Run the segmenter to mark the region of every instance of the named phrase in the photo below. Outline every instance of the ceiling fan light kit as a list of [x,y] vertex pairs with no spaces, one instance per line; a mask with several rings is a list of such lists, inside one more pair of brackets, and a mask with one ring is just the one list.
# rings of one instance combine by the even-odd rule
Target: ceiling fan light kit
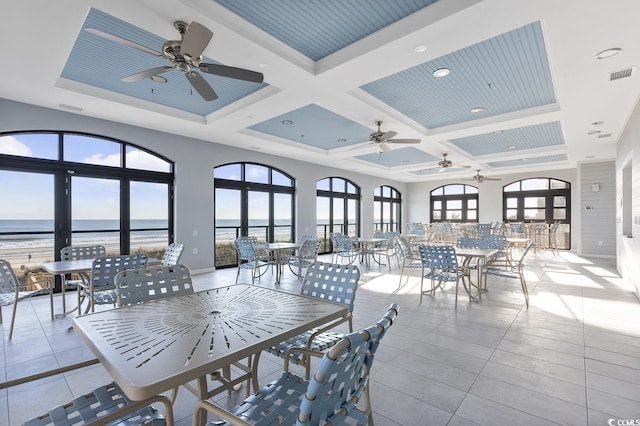
[[169,40],[164,42],[160,53],[144,46],[94,28],[84,28],[84,30],[107,39],[169,61],[171,65],[159,67],[136,73],[121,79],[122,82],[132,83],[149,78],[157,82],[167,82],[167,79],[158,75],[175,69],[183,72],[191,85],[205,101],[211,101],[218,98],[217,93],[198,71],[219,76],[257,83],[262,83],[264,79],[263,73],[219,64],[203,63],[203,53],[213,36],[211,31],[195,21],[189,24],[183,21],[175,21],[174,26],[181,36],[181,40]]

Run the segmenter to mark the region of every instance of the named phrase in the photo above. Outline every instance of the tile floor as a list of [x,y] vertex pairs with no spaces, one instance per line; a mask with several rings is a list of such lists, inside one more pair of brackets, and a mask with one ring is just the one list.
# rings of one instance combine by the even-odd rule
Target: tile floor
[[[561,253],[558,258],[548,253],[531,253],[527,275],[531,294],[531,304],[526,310],[518,281],[491,277],[488,291],[479,303],[471,303],[461,294],[458,310],[454,311],[454,291],[450,286],[419,303],[419,278],[415,276],[399,286],[398,268],[375,267],[363,273],[355,304],[354,327],[361,328],[377,320],[393,301],[401,306],[398,319],[381,344],[373,367],[371,389],[375,420],[378,425],[491,425],[518,424],[607,425],[608,419],[640,419],[640,303],[617,274],[612,260],[581,258],[569,252]],[[91,358],[92,354],[73,331],[68,332],[71,317],[50,321],[46,297],[20,303],[13,341],[7,341],[10,310],[5,308],[0,357],[0,374],[7,379]],[[24,420],[109,381],[107,372],[99,365],[77,372],[50,378],[0,391],[0,425],[19,425]],[[196,290],[232,283],[235,278],[235,268],[194,276]],[[189,425],[195,397],[182,390],[174,406],[177,425]],[[260,363],[261,384],[278,375],[282,365],[279,359],[263,354]],[[216,397],[216,402],[231,407],[244,397],[244,391]],[[297,292],[297,280],[287,270],[280,288]],[[267,272],[258,285],[273,286],[271,274]]]

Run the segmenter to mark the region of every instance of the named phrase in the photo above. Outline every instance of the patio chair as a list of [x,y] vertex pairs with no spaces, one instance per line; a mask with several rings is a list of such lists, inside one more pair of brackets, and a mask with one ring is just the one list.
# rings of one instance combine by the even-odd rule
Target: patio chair
[[[87,259],[93,259],[99,256],[106,255],[106,248],[102,245],[91,245],[87,246],[67,246],[62,248],[60,252],[60,260],[65,261]],[[63,315],[70,313],[77,308],[72,308],[68,313],[66,309],[66,290],[77,290],[78,285],[83,282],[83,278],[85,279],[85,283],[89,281],[90,272],[83,272],[73,274],[61,275],[62,303]],[[84,296],[80,301],[80,303],[84,302]]]
[[506,267],[510,265],[511,261],[506,238],[504,235],[497,235],[493,234],[482,237],[483,247],[489,249],[494,249],[499,251],[489,259],[489,263],[493,264],[494,266],[498,266]]
[[[155,396],[142,401],[131,401],[114,381],[99,387],[88,393],[74,397],[72,401],[56,406],[49,411],[25,421],[22,426],[44,426],[48,425],[61,426],[92,424],[109,425],[139,425],[156,426],[173,425],[173,406],[168,397],[161,395]],[[99,362],[97,359],[93,359],[31,375],[16,379],[0,384],[0,389],[6,388],[65,373],[72,372]],[[161,414],[150,404],[159,403],[164,405],[165,415]]]
[[89,302],[84,312],[95,312],[95,305],[111,304],[116,307],[117,298],[115,288],[115,278],[118,273],[126,269],[146,268],[147,260],[147,255],[143,253],[138,254],[113,256],[100,256],[94,259],[92,264],[90,280],[88,286],[83,283],[79,283],[78,288],[78,307],[79,315],[81,311],[80,303],[83,296],[88,298]]
[[[353,332],[352,315],[360,274],[358,266],[317,262],[308,267],[305,273],[304,280],[301,286],[300,294],[306,296],[313,297],[324,300],[344,304],[348,310],[348,315],[323,326],[298,335],[270,347],[267,351],[283,359],[291,348],[300,347],[312,352],[322,352],[333,346],[343,337],[344,333],[330,331],[342,323],[348,322],[349,332]],[[300,352],[290,357],[290,362],[305,366],[307,379],[310,373],[310,359],[305,352]]]
[[558,244],[557,233],[560,223],[561,222],[557,221],[553,223],[549,232],[549,242],[551,250],[554,255],[559,255],[558,248]]
[[180,243],[174,243],[176,242],[170,244],[165,251],[161,260],[161,266],[174,266],[178,264],[184,249],[184,244]]
[[49,294],[51,313],[51,320],[53,320],[53,287],[51,279],[47,278],[38,280],[32,280],[27,283],[20,283],[11,265],[8,261],[0,259],[0,324],[2,324],[2,307],[13,305],[13,309],[8,339],[12,339],[17,307],[19,301],[41,294]]
[[265,254],[261,253],[255,248],[255,244],[257,244],[257,237],[246,236],[237,238],[234,242],[237,254],[237,265],[236,284],[237,284],[241,270],[251,270],[251,283],[254,284],[256,278],[260,278],[266,271],[271,263],[269,257]]
[[379,244],[369,249],[367,254],[370,254],[376,263],[383,266],[382,257],[386,257],[389,272],[391,272],[391,260],[393,257],[400,268],[400,260],[398,254],[398,249],[396,243],[396,241],[400,234],[396,232],[374,232],[374,238],[382,238],[386,239],[386,243]]
[[[102,245],[92,245],[88,246],[67,246],[61,249],[60,256],[61,254],[61,261],[85,259],[93,259],[99,256],[106,255],[106,248]],[[67,289],[75,290],[79,282],[82,282],[81,278],[77,276],[73,276],[68,281],[65,276],[62,276],[63,281],[62,285]]]
[[116,300],[117,306],[125,306],[178,295],[189,294],[194,292],[190,270],[186,266],[182,265],[164,266],[160,265],[146,268],[128,269],[118,272],[114,280],[115,284]]
[[504,229],[503,222],[498,222],[500,221],[496,222],[492,230],[491,234],[496,235],[504,235]]
[[518,238],[522,238],[526,237],[526,228],[523,222],[513,222],[509,224],[510,232],[510,236],[513,237]]
[[[402,286],[402,279],[405,269],[410,268],[422,268],[421,258],[419,254],[414,252],[411,245],[406,238],[401,236],[396,239],[396,243],[399,255],[400,267],[400,277],[398,287]],[[407,283],[409,278],[407,275]]]
[[333,236],[334,248],[333,252],[332,261],[338,263],[342,263],[343,260],[346,260],[348,265],[353,263],[362,253],[362,251],[359,247],[354,244],[350,236],[341,234],[334,234]]
[[478,223],[476,227],[476,236],[478,237],[488,235],[491,233],[492,223]]
[[317,236],[302,236],[300,240],[301,247],[292,255],[287,257],[282,263],[287,264],[292,272],[297,276],[299,280],[302,280],[303,274],[302,270],[308,268],[309,266],[317,261],[318,253],[320,245],[320,242]]
[[[456,252],[454,246],[435,246],[421,245],[419,248],[423,267],[420,290],[420,303],[424,294],[435,294],[436,289],[446,282],[455,282],[456,287],[455,304],[455,310],[457,308],[459,280],[469,277],[469,268],[458,263]],[[423,287],[424,278],[431,279],[431,289],[425,291]],[[436,280],[438,283],[437,287],[435,284]],[[466,285],[463,280],[463,285]]]
[[519,279],[521,284],[522,290],[525,297],[525,302],[528,309],[529,303],[529,295],[525,275],[525,258],[532,248],[535,247],[535,242],[529,242],[523,251],[518,262],[514,265],[512,269],[507,269],[499,267],[495,267],[490,265],[484,268],[483,269],[482,274],[484,278],[484,288],[487,288],[487,276],[492,275],[500,277]]
[[[369,381],[375,353],[382,339],[396,319],[400,307],[394,303],[388,310],[383,318],[371,326],[357,332],[346,335],[332,348],[324,353],[317,353],[298,348],[292,349],[287,355],[280,377],[240,404],[231,412],[208,401],[199,401],[194,409],[193,425],[199,425],[204,413],[209,412],[223,420],[213,423],[218,425],[242,424],[283,425],[356,424],[373,424],[372,412],[369,391]],[[306,380],[289,371],[289,357],[299,351],[303,351],[309,356],[322,357],[314,377]]]

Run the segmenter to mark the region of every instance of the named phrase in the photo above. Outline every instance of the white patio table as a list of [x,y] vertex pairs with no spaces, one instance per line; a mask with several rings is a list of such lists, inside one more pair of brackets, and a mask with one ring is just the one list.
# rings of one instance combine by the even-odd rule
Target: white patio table
[[[343,305],[263,287],[246,284],[237,284],[176,297],[161,299],[140,304],[93,313],[74,318],[75,329],[129,398],[140,401],[184,384],[203,401],[246,380],[253,383],[254,392],[258,390],[257,375],[257,361],[262,350],[293,336],[348,314],[347,308]],[[208,389],[207,374],[229,368],[232,364],[242,369],[244,373],[233,379],[217,377],[223,384],[213,389]],[[246,366],[239,364],[244,359],[250,360]],[[187,383],[197,379],[197,387]]]

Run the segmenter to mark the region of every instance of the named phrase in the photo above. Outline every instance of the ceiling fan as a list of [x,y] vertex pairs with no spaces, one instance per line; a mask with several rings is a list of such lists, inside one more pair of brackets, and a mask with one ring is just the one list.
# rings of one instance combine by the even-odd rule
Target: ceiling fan
[[447,159],[447,153],[443,153],[443,158],[442,160],[438,162],[438,167],[434,167],[429,169],[425,169],[425,171],[439,169],[438,173],[451,169],[467,169],[471,167],[472,166],[464,165],[454,165],[451,161]]
[[480,174],[480,170],[477,170],[477,174],[475,175],[470,179],[463,179],[461,180],[470,181],[474,181],[478,183],[482,183],[485,181],[500,181],[501,179],[496,178],[486,177]]
[[379,147],[381,151],[387,152],[392,149],[389,144],[418,144],[422,141],[419,139],[391,139],[398,134],[397,132],[391,131],[385,132],[381,131],[380,126],[382,125],[382,121],[376,121],[375,123],[377,126],[377,130],[369,135],[368,142],[375,144]]
[[180,21],[175,21],[174,26],[181,36],[181,40],[171,40],[165,41],[160,52],[98,29],[87,27],[85,31],[112,41],[134,48],[151,55],[166,59],[171,64],[136,73],[120,80],[124,82],[136,82],[148,78],[157,81],[167,81],[159,75],[174,69],[184,72],[187,79],[195,90],[207,101],[215,100],[219,97],[209,84],[196,70],[207,73],[251,82],[262,83],[264,78],[262,73],[218,64],[204,63],[202,54],[213,36],[212,32],[202,25],[194,21],[190,24]]

